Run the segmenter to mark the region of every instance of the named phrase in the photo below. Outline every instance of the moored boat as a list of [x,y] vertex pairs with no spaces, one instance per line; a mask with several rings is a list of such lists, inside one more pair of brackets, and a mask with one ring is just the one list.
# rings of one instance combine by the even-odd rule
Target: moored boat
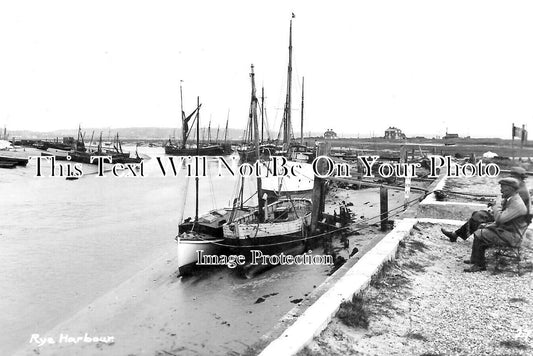
[[[262,187],[262,179],[257,177],[257,193],[258,205],[256,209],[242,216],[234,216],[223,226],[224,236],[224,244],[228,246],[231,254],[244,256],[245,264],[237,266],[241,273],[247,274],[247,270],[254,267],[253,254],[258,251],[266,255],[279,254],[290,250],[297,246],[304,246],[306,239],[308,227],[311,219],[312,203],[310,199],[300,198],[284,198],[265,206],[266,197]],[[257,99],[255,93],[254,68],[252,64],[251,72],[252,92],[251,109],[250,109],[254,132],[254,146],[256,150],[256,156],[259,157],[259,139],[257,117]],[[241,186],[239,195],[241,202],[243,190]]]
[[232,210],[219,209],[221,210],[213,210],[201,216],[197,220],[189,221],[183,223],[179,225],[179,232],[175,239],[178,244],[178,263],[180,275],[185,275],[193,268],[198,260],[198,250],[210,255],[217,254],[221,249],[221,244],[224,242],[222,225],[228,220]]
[[2,155],[1,157],[0,155],[0,162],[10,164],[8,163],[13,163],[16,165],[22,166],[26,166],[28,164],[28,160],[27,158],[23,158],[7,156]]
[[[195,193],[196,197],[195,208],[195,215],[194,219],[188,218],[182,223],[178,225],[178,233],[175,239],[177,243],[178,269],[180,275],[186,275],[194,269],[198,260],[198,255],[200,251],[205,255],[214,255],[222,251],[223,233],[223,226],[230,218],[234,213],[233,209],[224,209],[212,210],[199,217],[199,177],[195,176],[196,188]],[[195,110],[196,115],[197,135],[197,142],[199,139],[199,110]],[[190,153],[191,157],[193,155],[198,156],[202,154],[198,145],[194,153]],[[199,99],[198,100],[198,108],[200,108]]]
[[56,156],[54,157],[58,160],[67,160],[67,158],[69,155],[70,150],[65,150],[54,148],[48,148],[47,147],[46,152],[41,152],[41,156]]
[[232,255],[244,256],[245,263],[236,267],[241,275],[249,276],[249,270],[259,271],[272,267],[269,263],[265,264],[255,259],[258,254],[265,256],[300,253],[305,249],[308,238],[308,232],[311,221],[312,200],[304,198],[283,198],[265,207],[262,214],[260,208],[233,220],[224,225],[224,243]]
[[262,222],[258,219],[259,214],[257,209],[233,220],[224,225],[223,229],[225,241],[233,248],[245,248],[243,249],[258,247],[267,252],[281,252],[284,248],[283,244],[290,244],[293,242],[301,242],[300,239],[295,240],[294,237],[300,238],[304,236],[304,231],[310,222],[312,205],[312,200],[305,198],[283,198],[266,206],[264,210],[264,218]]
[[14,168],[18,165],[17,164],[16,162],[8,162],[0,161],[0,168],[7,168],[9,169]]
[[[206,145],[200,146],[198,152],[200,156],[222,156],[227,155],[231,153],[231,147],[226,147],[216,144],[218,145]],[[164,147],[165,151],[165,154],[169,155],[182,156],[193,156],[197,154],[197,149],[194,147],[183,147],[177,146],[173,144],[169,141]]]
[[313,189],[314,179],[314,172],[311,164],[305,163],[299,163],[291,161],[287,161],[285,165],[289,171],[293,171],[296,175],[287,175],[286,177],[269,175],[271,176],[261,178],[263,192],[267,194],[270,201],[284,196],[299,197],[309,197]]
[[[174,144],[170,138],[164,146],[165,154],[177,156],[191,156],[195,155],[206,156],[221,156],[228,155],[232,153],[231,145],[225,142],[221,144],[217,143],[207,143],[201,144],[198,138],[195,146],[187,145],[188,138],[192,130],[189,126],[189,122],[199,110],[202,104],[199,104],[191,114],[187,116],[183,108],[183,92],[181,82],[180,84],[181,111],[182,127],[182,140],[180,144]],[[227,133],[227,123],[226,125],[226,135]]]

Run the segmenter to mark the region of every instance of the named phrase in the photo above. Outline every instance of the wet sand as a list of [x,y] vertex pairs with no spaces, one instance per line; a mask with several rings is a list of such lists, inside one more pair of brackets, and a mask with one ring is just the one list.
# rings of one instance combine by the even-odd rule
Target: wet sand
[[[151,355],[166,352],[173,354],[212,354],[241,353],[268,331],[284,314],[305,298],[326,279],[332,267],[326,266],[278,266],[250,280],[243,280],[227,268],[213,268],[188,278],[176,277],[177,265],[173,247],[153,264],[81,310],[77,314],[43,334],[58,340],[61,334],[73,336],[113,336],[115,341],[112,345],[87,343],[59,343],[38,347],[40,355],[103,354],[118,354]],[[375,207],[365,203],[367,198],[373,202],[374,191],[349,191],[339,190],[337,194],[343,194],[347,201],[356,199],[361,205],[354,209],[358,214],[371,216]],[[364,234],[355,237],[351,247],[364,245],[370,237]],[[22,356],[35,348],[35,343],[28,345],[18,353]]]

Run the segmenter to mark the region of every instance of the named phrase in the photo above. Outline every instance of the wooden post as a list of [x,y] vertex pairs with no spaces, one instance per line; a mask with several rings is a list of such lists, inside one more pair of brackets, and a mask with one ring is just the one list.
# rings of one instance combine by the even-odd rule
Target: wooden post
[[388,189],[384,186],[380,187],[380,213],[381,227],[381,231],[385,231],[387,230],[388,222]]
[[523,123],[522,128],[522,130],[520,139],[521,139],[520,153],[520,157],[519,161],[522,162],[523,152],[524,141],[525,135],[525,126]]
[[400,149],[400,153],[399,162],[402,163],[406,163],[407,161],[407,150],[405,145],[402,145]]
[[[323,199],[325,194],[324,189],[324,179],[319,177],[315,176],[312,196],[312,200],[313,206],[312,205],[311,226],[311,234],[315,233],[317,229],[318,222],[322,217],[323,203]],[[324,142],[319,142],[317,149],[317,157],[324,155],[326,151],[326,147]],[[324,171],[324,163],[322,159],[318,163],[317,169],[320,173]]]
[[404,209],[405,211],[408,207],[408,203],[410,196],[410,191],[412,178],[413,177],[409,176],[407,177],[406,177],[404,182],[405,187],[404,194]]
[[[322,155],[325,155],[330,156],[331,154],[331,142],[329,141],[325,143],[325,147],[323,152]],[[318,158],[318,155],[317,156]]]

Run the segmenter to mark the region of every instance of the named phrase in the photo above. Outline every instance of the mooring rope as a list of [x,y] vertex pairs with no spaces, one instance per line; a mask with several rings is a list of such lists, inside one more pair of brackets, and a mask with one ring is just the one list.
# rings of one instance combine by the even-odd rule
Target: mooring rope
[[[208,240],[204,239],[199,236],[196,237],[202,241],[215,245],[223,247],[239,248],[262,247],[276,246],[290,244],[297,242],[306,241],[318,238],[324,236],[333,234],[341,231],[350,229],[350,232],[357,232],[363,230],[367,226],[352,230],[349,226],[345,226],[326,232],[308,237],[281,242],[266,244],[261,244],[246,246],[231,245]],[[391,209],[387,211],[387,218],[381,218],[382,214],[377,215],[373,217],[366,219],[367,222],[372,219],[379,218],[378,223],[388,219],[389,217],[393,217],[398,215],[402,213],[402,211],[397,212],[389,215],[389,213],[400,209],[414,205],[422,199],[432,193],[427,193],[422,197],[418,197],[409,201],[404,205],[399,206]]]

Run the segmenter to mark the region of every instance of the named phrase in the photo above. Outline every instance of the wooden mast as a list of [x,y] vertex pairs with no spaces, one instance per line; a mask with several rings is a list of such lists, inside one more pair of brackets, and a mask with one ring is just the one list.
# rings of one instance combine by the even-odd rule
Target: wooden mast
[[228,108],[228,112],[226,124],[224,138],[224,144],[226,144],[227,138],[228,125],[229,119],[229,115],[230,111]]
[[[255,80],[254,67],[252,63],[251,68],[251,72],[250,74],[252,87],[251,110],[250,109],[253,123],[254,133],[254,143],[257,162],[259,162],[260,155],[259,140],[259,132],[257,116],[257,110],[258,100],[256,96]],[[264,206],[262,196],[261,176],[258,173],[257,182],[258,208],[258,216],[259,222],[264,222]]]
[[89,149],[91,149],[93,141],[94,135],[94,129],[92,132],[91,139],[89,145]]
[[196,155],[195,163],[196,165],[196,176],[195,180],[196,184],[196,197],[195,218],[195,223],[199,222],[198,221],[199,213],[198,215],[199,205],[199,171],[198,173],[199,167],[198,169],[199,161],[199,144],[200,146],[199,134],[200,130],[199,129],[199,108],[200,106],[199,97],[197,97],[197,105],[198,109],[196,115],[197,134]]
[[[99,155],[102,151],[102,131],[101,131],[99,141],[98,149],[97,151]],[[82,138],[83,140],[83,135]]]
[[211,119],[210,117],[208,128],[208,143],[211,143]]
[[304,77],[302,77],[302,91],[301,110],[301,140],[300,144],[303,145],[304,131],[303,131],[304,113]]
[[284,132],[283,143],[284,149],[288,150],[290,145],[291,133],[291,99],[292,77],[292,18],[295,17],[293,13],[290,22],[289,45],[288,77],[287,75],[287,93],[285,106],[284,125]]
[[262,86],[261,106],[261,143],[265,142],[264,141],[264,86]]
[[188,125],[186,125],[186,119],[185,114],[183,108],[183,104],[182,85],[183,80],[180,80],[180,104],[181,108],[182,126],[182,146],[183,150],[186,146],[186,143],[188,135]]

